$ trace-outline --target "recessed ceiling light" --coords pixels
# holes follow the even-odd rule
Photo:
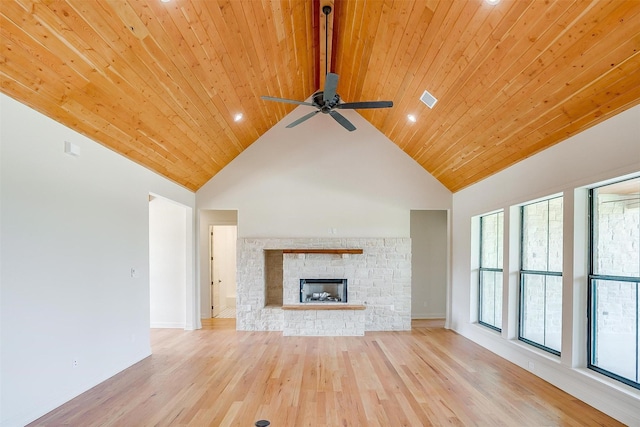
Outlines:
[[[161,2],[166,3],[170,2],[170,0],[161,0]]]
[[[490,5],[497,5],[500,1],[501,0],[484,0]]]
[[[235,113],[234,120],[235,122],[239,122],[243,118],[243,114],[241,113],[237,113],[236,115]]]
[[[413,114],[409,114],[407,117],[407,119],[411,122],[415,123],[417,120],[417,119]]]

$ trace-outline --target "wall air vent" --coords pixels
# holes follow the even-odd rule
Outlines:
[[[80,154],[80,147],[77,145],[73,143],[68,141],[64,141],[64,153],[74,157],[78,157]]]
[[[437,101],[437,99],[427,91],[425,90],[421,97],[420,98],[421,101],[430,108],[433,108]]]

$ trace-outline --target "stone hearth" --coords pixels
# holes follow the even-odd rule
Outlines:
[[[367,331],[410,330],[411,304],[411,244],[409,238],[281,239],[256,239],[238,239],[237,308],[237,329],[248,331],[282,331],[286,335],[362,335]],[[304,278],[343,278],[348,280],[348,305],[345,309],[283,310],[282,306],[300,305],[300,280]],[[336,254],[332,253],[286,253],[292,249],[343,249],[362,248],[362,253]],[[280,280],[282,284],[282,297],[278,299]],[[366,310],[356,310],[353,306],[364,306]]]

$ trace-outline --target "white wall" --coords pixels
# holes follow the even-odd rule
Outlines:
[[[0,94],[1,120],[1,257],[1,384],[0,423],[4,426],[24,425],[150,354],[149,329],[149,192],[158,194],[188,206],[191,213],[195,200],[193,193],[145,169],[5,96]],[[71,157],[63,152],[64,141],[70,141],[80,148],[80,157]],[[194,308],[199,299],[193,292],[193,267],[187,279],[192,293],[190,300]],[[193,246],[193,220],[188,218],[191,226],[188,245]],[[139,276],[131,278],[131,268],[135,268]],[[191,249],[187,256],[193,265],[193,253]],[[71,367],[75,358],[79,366]],[[189,316],[195,317],[193,308]]]
[[[586,191],[583,187],[606,180],[640,171],[640,106],[637,106],[561,143],[453,195],[452,252],[452,312],[449,325],[459,333],[475,341],[515,363],[532,371],[537,375],[593,406],[630,425],[640,425],[640,391],[604,377],[586,369],[586,213]],[[510,209],[515,205],[553,194],[564,194],[563,334],[562,357],[556,358],[521,343],[517,340],[517,273],[518,265],[516,209]],[[503,332],[499,334],[476,324],[477,276],[473,270],[477,240],[472,233],[472,217],[504,208],[505,219],[505,243]]]
[[[186,295],[187,291],[186,274],[187,265],[186,258],[186,226],[187,208],[160,197],[152,197],[149,203],[149,266],[150,288],[150,324],[152,328],[186,328]]]
[[[294,128],[286,129],[287,124],[309,111],[303,107],[299,107],[266,133],[207,183],[196,193],[199,209],[238,209],[238,237],[409,237],[409,210],[414,209],[449,209],[451,205],[451,193],[412,159],[354,111],[342,112],[358,128],[353,132],[346,131],[329,116],[319,115]]]

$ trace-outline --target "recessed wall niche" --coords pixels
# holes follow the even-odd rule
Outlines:
[[[283,304],[283,250],[264,250],[265,262],[265,306],[272,306],[281,307]]]

